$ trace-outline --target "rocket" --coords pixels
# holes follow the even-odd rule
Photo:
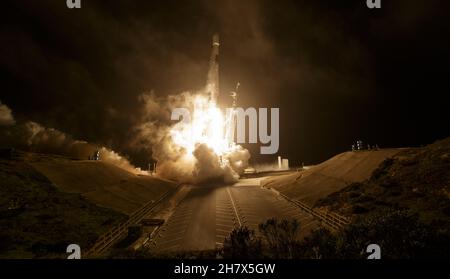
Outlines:
[[[210,59],[208,75],[207,80],[207,85],[211,100],[216,103],[217,103],[219,92],[219,47],[220,45],[219,40],[219,36],[218,34],[214,34],[212,40],[212,50]]]
[[[218,104],[219,88],[219,49],[220,43],[218,34],[214,34],[212,38],[212,50],[210,59],[209,68],[207,79],[207,91],[210,95],[210,99],[214,104]],[[232,92],[233,104],[233,108],[228,110],[226,115],[225,136],[231,147],[234,143],[234,132],[236,128],[236,121],[234,109],[235,109],[237,96],[237,91],[240,84],[238,83],[236,87],[236,91]]]

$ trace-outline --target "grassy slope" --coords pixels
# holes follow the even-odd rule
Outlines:
[[[95,204],[118,211],[125,214],[129,214],[136,210],[151,200],[156,200],[170,189],[176,187],[176,183],[148,176],[139,176],[111,164],[100,161],[82,161],[39,154],[32,154],[27,156],[26,160],[37,170],[44,175],[62,191],[72,193],[79,193]]]
[[[32,167],[21,159],[0,159],[0,258],[64,257],[67,245],[73,243],[79,244],[82,249],[93,244],[99,235],[112,226],[125,219],[125,215],[109,209],[100,207],[93,204],[79,194],[62,192],[44,176],[38,172]]]
[[[373,173],[370,179],[361,183],[355,183],[317,202],[316,206],[325,206],[346,215],[363,216],[381,211],[387,208],[409,209],[418,213],[422,221],[435,224],[441,227],[450,227],[450,137],[422,148],[407,149],[397,154],[394,158],[385,160]]]

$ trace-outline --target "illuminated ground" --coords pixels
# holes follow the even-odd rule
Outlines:
[[[150,245],[151,250],[162,252],[186,250],[202,250],[213,249],[218,246],[222,245],[224,239],[236,226],[245,225],[257,231],[258,224],[272,217],[283,218],[296,218],[302,223],[301,234],[305,234],[318,225],[318,221],[314,219],[271,191],[259,187],[259,179],[243,179],[233,186],[192,187],[188,195],[182,201],[155,238],[155,244]]]
[[[229,235],[232,229],[241,225],[245,225],[258,232],[258,224],[272,217],[281,218],[297,218],[301,224],[301,236],[306,235],[310,230],[319,226],[320,222],[272,191],[259,187],[262,185],[276,189],[295,199],[299,199],[311,205],[316,201],[328,195],[341,189],[350,183],[367,179],[382,161],[398,153],[401,149],[386,149],[375,151],[345,152],[337,155],[321,164],[301,172],[268,173],[259,177],[255,175],[251,178],[242,179],[233,186],[190,187],[190,191],[174,210],[172,215],[168,218],[166,223],[153,238],[153,242],[146,246],[155,251],[161,253],[173,251],[194,250],[207,250],[222,245],[224,238]]]
[[[378,165],[385,159],[399,153],[399,148],[376,151],[348,152],[340,154],[321,164],[300,172],[275,172],[256,175],[242,179],[234,185],[208,186],[183,186],[178,193],[147,217],[164,219],[166,223],[149,238],[148,234],[153,228],[144,228],[144,233],[132,246],[137,247],[144,246],[157,253],[180,251],[211,250],[222,245],[225,237],[237,226],[246,226],[258,232],[258,225],[270,218],[297,218],[301,224],[300,236],[306,235],[310,230],[319,226],[320,222],[272,191],[261,187],[261,185],[274,188],[292,198],[301,200],[313,206],[313,202],[341,189],[349,183],[367,179]],[[176,184],[146,176],[138,176],[103,162],[85,161],[77,161],[58,156],[28,154],[24,159],[29,166],[45,176],[60,191],[81,194],[89,201],[101,206],[110,208],[123,213],[128,214],[149,200],[154,200]]]

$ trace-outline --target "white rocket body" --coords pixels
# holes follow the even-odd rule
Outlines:
[[[218,33],[213,36],[212,43],[212,51],[211,53],[209,69],[207,81],[208,90],[210,94],[211,100],[217,104],[219,92],[219,46],[220,46]]]

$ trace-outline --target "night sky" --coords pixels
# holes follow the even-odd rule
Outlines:
[[[273,1],[132,1],[128,0],[106,1],[82,0],[82,9],[67,9],[65,0],[32,1],[2,0],[0,36],[0,76],[1,82],[0,101],[11,109],[16,121],[32,120],[68,133],[74,137],[110,147],[128,156],[137,165],[143,165],[149,156],[128,146],[129,129],[139,116],[138,95],[151,91],[160,96],[198,89],[204,85],[207,74],[212,34],[220,33],[221,43],[220,55],[221,105],[229,106],[231,101],[228,95],[237,82],[241,83],[238,105],[242,107],[280,107],[280,155],[290,158],[291,164],[317,163],[350,148],[352,142],[358,139],[384,147],[419,146],[450,136],[449,75],[449,1],[426,0],[412,1],[382,0],[382,9],[367,9],[366,0],[326,1]],[[257,146],[250,146],[254,162],[272,161],[277,156],[259,155]]]

